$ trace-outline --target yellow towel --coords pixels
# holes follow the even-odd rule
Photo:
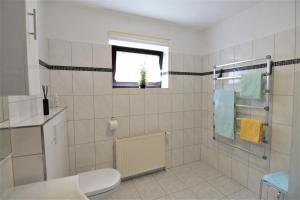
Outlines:
[[[257,144],[261,144],[262,142],[264,132],[263,131],[263,123],[261,120],[251,119],[250,119],[245,118],[241,120],[240,135],[240,139],[243,140]]]

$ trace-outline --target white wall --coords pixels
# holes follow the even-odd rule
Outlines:
[[[204,54],[239,44],[252,40],[256,39],[289,29],[293,28],[295,24],[295,13],[294,0],[274,1],[266,0],[247,10],[242,12],[239,14],[227,19],[213,27],[203,32],[202,38],[203,46],[202,53]]]
[[[76,5],[71,5],[58,2],[47,2],[46,9],[47,36],[52,39],[58,39],[94,43],[107,44],[108,40],[107,35],[109,31],[117,31],[138,34],[161,37],[166,38],[171,40],[171,51],[181,53],[183,52],[197,54],[200,50],[199,42],[201,37],[198,31],[193,30],[186,28],[177,26],[173,24],[161,21],[127,14],[105,10],[78,6]]]

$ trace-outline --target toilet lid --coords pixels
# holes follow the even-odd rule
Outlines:
[[[120,182],[120,174],[117,170],[108,168],[104,169],[101,169],[87,172],[80,174],[79,175],[79,186],[82,192],[87,196],[91,196],[106,192],[115,188]]]

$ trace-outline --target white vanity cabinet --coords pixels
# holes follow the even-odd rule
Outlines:
[[[15,185],[19,185],[62,177],[69,175],[69,167],[67,141],[66,133],[65,110],[61,110],[51,111],[53,115],[43,119],[31,119],[32,125],[29,119],[25,126],[21,124],[20,127],[15,127],[11,128],[12,155],[14,178]],[[37,120],[40,123],[36,123]]]
[[[1,35],[1,60],[0,65],[1,91],[2,95],[35,95],[40,94],[40,72],[39,67],[38,46],[37,23],[37,0],[1,0],[0,7],[1,29],[0,27]]]

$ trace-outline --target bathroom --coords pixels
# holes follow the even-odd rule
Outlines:
[[[0,199],[154,199],[249,200],[259,199],[270,200],[285,199],[300,200],[300,133],[299,120],[300,114],[299,49],[300,0],[188,0],[184,1],[176,0],[157,1],[117,0],[1,0],[0,8]],[[260,98],[241,98],[241,94],[248,89],[254,89],[259,86]],[[243,83],[243,77],[254,75],[260,74],[260,81]],[[252,119],[258,122],[243,132],[243,123]],[[220,98],[220,91],[230,91],[231,100]],[[249,129],[257,133],[256,137],[249,138]],[[252,128],[258,124],[263,131]]]

